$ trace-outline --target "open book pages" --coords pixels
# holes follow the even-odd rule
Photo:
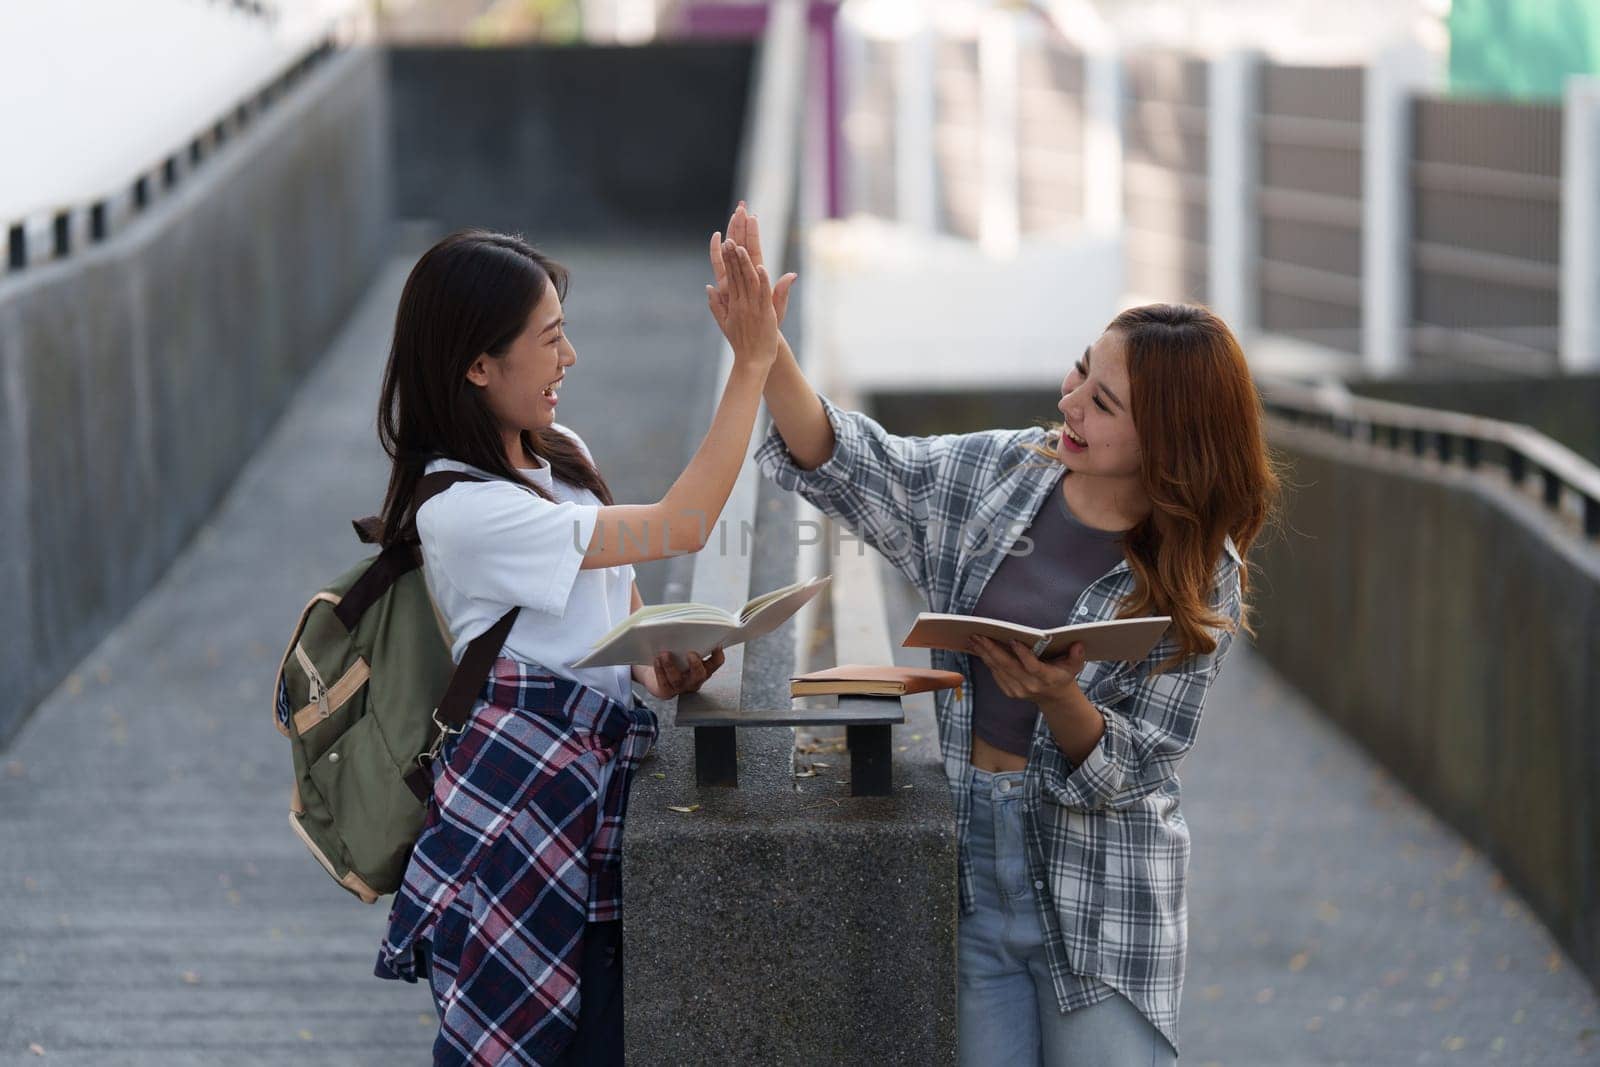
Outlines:
[[[1085,660],[1139,661],[1146,657],[1172,621],[1168,615],[1093,622],[1041,630],[996,619],[972,616],[921,612],[903,642],[904,647],[939,648],[967,652],[967,639],[974,635],[982,635],[1001,642],[1016,640],[1030,647],[1038,658],[1052,658],[1065,655],[1072,644],[1080,641],[1085,643]]]
[[[567,665],[574,668],[615,665],[650,664],[661,651],[671,651],[682,657],[691,650],[708,657],[717,647],[726,647],[762,636],[777,628],[817,594],[831,578],[822,576],[777,589],[751,599],[735,614],[723,608],[695,602],[659,604],[642,607],[607,633],[581,658]]]

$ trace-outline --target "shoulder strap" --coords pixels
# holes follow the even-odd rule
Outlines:
[[[510,609],[487,631],[472,640],[464,651],[462,659],[451,676],[444,695],[436,709],[435,723],[448,732],[459,733],[468,720],[477,698],[520,612],[519,606]],[[418,800],[425,804],[431,795],[431,749],[418,757],[417,764],[404,778],[405,783]]]
[[[444,470],[423,475],[419,480],[413,496],[411,511],[413,516],[425,502],[457,483],[466,481],[477,482],[490,480],[481,476],[461,471]],[[381,543],[383,524],[380,516],[369,516],[351,521],[360,542],[370,544]]]

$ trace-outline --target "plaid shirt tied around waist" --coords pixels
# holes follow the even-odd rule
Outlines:
[[[1078,685],[1106,719],[1103,738],[1080,765],[1059,749],[1041,714],[1036,724],[1024,777],[1024,809],[1028,862],[1059,1008],[1071,1011],[1121,991],[1177,1049],[1177,1020],[1187,947],[1186,878],[1191,839],[1179,806],[1178,764],[1194,743],[1205,697],[1232,643],[1233,629],[1214,627],[1215,651],[1186,657],[1163,674],[1151,671],[1178,649],[1170,629],[1141,663],[1092,661],[1079,674]],[[837,442],[832,457],[812,471],[797,467],[774,425],[758,448],[755,459],[765,476],[813,505],[884,555],[925,597],[933,612],[970,615],[983,589],[1057,483],[1061,468],[1026,448],[1047,441],[1048,431],[1038,427],[916,437],[893,435],[863,413],[845,411],[821,397]],[[972,679],[968,654],[934,649],[932,666],[960,672],[967,684],[935,693],[942,756],[957,818],[961,910],[973,911],[974,882],[967,847],[971,783]],[[1111,620],[1134,587],[1135,577],[1125,559],[1085,588],[1075,604],[1062,604],[1063,624]],[[1240,618],[1242,561],[1230,536],[1214,568],[1210,607],[1237,627]]]
[[[448,738],[434,767],[434,789],[427,817],[394,901],[375,974],[416,982],[415,942],[425,937],[433,942],[432,983],[445,1008],[434,1050],[435,1064],[548,1064],[558,1059],[576,1032],[580,1000],[579,967],[586,924],[621,918],[621,837],[632,775],[657,736],[656,715],[641,703],[626,707],[594,689],[548,673],[542,667],[503,656],[496,660],[463,733]]]

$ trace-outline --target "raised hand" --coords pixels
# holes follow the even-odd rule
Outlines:
[[[732,240],[723,240],[720,250],[721,274],[717,286],[707,285],[708,305],[720,329],[733,348],[735,366],[751,366],[764,372],[770,369],[777,356],[779,333],[772,288],[765,267],[753,264],[747,249],[737,246]]]
[[[755,215],[749,211],[744,201],[740,201],[729,221],[726,239],[747,250],[753,263],[758,267],[764,266],[760,241],[759,224]],[[781,277],[773,288],[773,307],[780,326],[785,317],[790,293],[797,276],[792,271]],[[712,235],[710,253],[714,277],[720,289],[725,271],[719,249],[724,240],[720,232]]]

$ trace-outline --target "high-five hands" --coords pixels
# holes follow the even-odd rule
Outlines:
[[[708,305],[719,327],[733,349],[735,365],[750,366],[766,372],[775,361],[778,349],[778,319],[774,305],[774,295],[765,267],[754,263],[748,249],[736,245],[732,240],[722,240],[718,248],[713,240],[712,261],[720,264],[716,286],[706,285]]]
[[[749,211],[744,201],[740,201],[729,221],[726,239],[721,232],[711,235],[710,256],[713,273],[718,289],[722,286],[725,273],[722,246],[727,239],[747,251],[753,264],[759,268],[764,266],[757,217]],[[781,277],[773,288],[772,296],[774,311],[780,326],[785,316],[790,293],[798,274],[791,272]]]

